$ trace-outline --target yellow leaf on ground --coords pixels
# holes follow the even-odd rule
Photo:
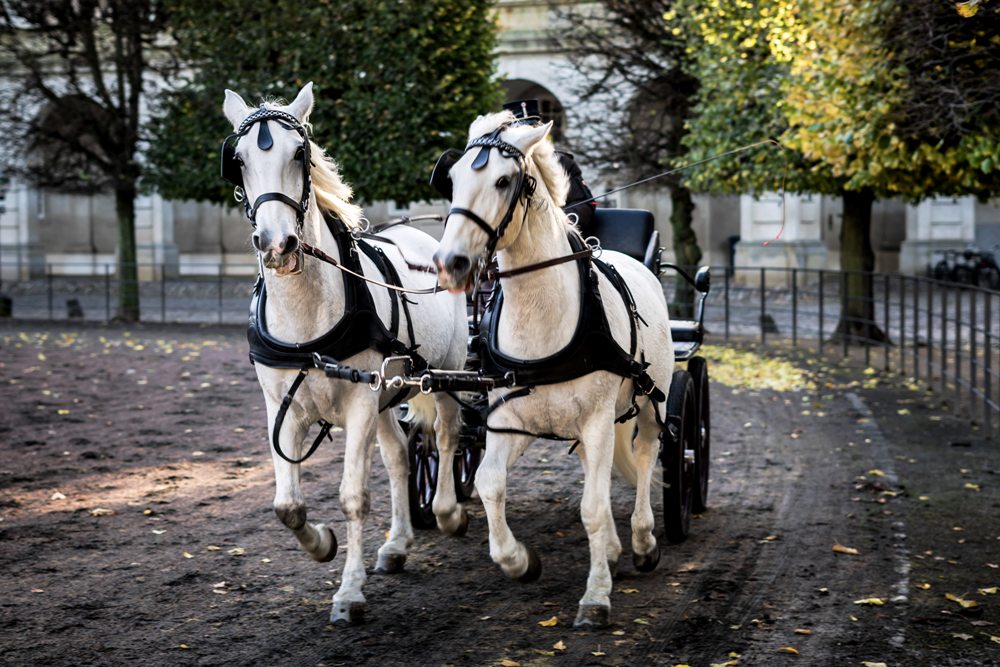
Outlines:
[[[625,594],[632,594],[637,593],[640,591],[638,589],[632,588],[621,588],[623,589],[618,589],[618,592]]]
[[[787,647],[782,647],[777,650],[780,652],[788,653],[791,654],[798,655],[801,653],[794,648],[789,646],[785,646]]]
[[[245,548],[239,547],[235,547],[228,550],[229,555],[244,555],[246,551]]]
[[[633,621],[634,623],[642,625],[649,625],[649,621],[643,618],[635,618]]]
[[[995,643],[1000,644],[1000,637],[996,636],[989,635],[991,641]]]
[[[555,627],[558,623],[558,616],[553,616],[547,620],[539,621],[538,624],[539,626],[546,627]]]
[[[886,475],[885,474],[882,470],[878,469],[871,469],[865,474],[869,475],[882,477]]]
[[[793,630],[794,634],[802,635],[806,635],[806,636],[814,634],[813,633],[813,631],[808,629],[798,628]]]
[[[208,551],[220,551],[221,547],[213,545],[210,545],[206,547],[207,552]]]
[[[193,558],[194,556],[190,553],[186,551],[182,554],[184,558],[189,559]]]
[[[950,593],[946,593],[945,598],[958,604],[963,608],[968,609],[973,608],[978,606],[978,602],[971,600],[967,600],[955,595]]]
[[[106,508],[95,508],[90,510],[90,515],[96,517],[107,516],[111,516],[115,514],[114,510]]]
[[[591,654],[596,657],[601,657],[606,655],[606,653],[602,651],[592,651]]]
[[[864,661],[861,663],[863,667],[887,667],[887,664],[883,662],[878,662]]]
[[[737,660],[729,660],[722,663],[712,663],[710,667],[737,667],[740,661]]]
[[[873,597],[875,598],[868,598],[856,600],[855,599],[854,604],[858,605],[873,606],[882,606],[885,604],[885,600],[881,598]]]
[[[189,649],[189,646],[186,644],[180,644],[179,647],[181,649]]]
[[[519,662],[507,659],[502,659],[499,664],[503,667],[521,667]]]
[[[983,595],[993,595],[998,593],[998,587],[994,586],[987,588],[982,588],[978,589],[978,592]]]
[[[982,489],[980,489],[980,485],[973,483],[968,482],[966,483],[965,483],[963,488],[974,491],[978,492]]]
[[[916,587],[921,589],[923,590],[927,590],[931,588],[931,584],[926,582],[922,583],[916,584]]]
[[[845,546],[838,543],[835,543],[832,548],[833,551],[837,553],[849,555],[859,555],[859,551],[854,548]]]
[[[567,647],[565,643],[561,640],[557,641],[552,647],[553,649],[561,651],[565,651]]]

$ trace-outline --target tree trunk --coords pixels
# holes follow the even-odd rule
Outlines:
[[[842,342],[846,336],[847,343],[884,343],[888,340],[885,334],[876,324],[874,314],[874,294],[872,273],[874,269],[875,259],[870,239],[871,227],[871,213],[874,196],[873,191],[865,189],[860,191],[845,191],[842,196],[843,202],[843,214],[840,238],[841,252],[841,315],[832,340]]]
[[[118,308],[117,319],[127,322],[138,322],[140,317],[139,302],[139,290],[135,236],[135,208],[136,186],[134,181],[118,182],[115,187],[116,207],[119,234],[118,273]]]
[[[702,256],[692,225],[694,206],[690,190],[679,185],[675,185],[670,188],[672,205],[671,222],[675,263],[689,272],[696,268]],[[690,318],[694,317],[694,304],[695,292],[691,285],[679,275],[676,277],[674,298],[670,306],[671,317]]]

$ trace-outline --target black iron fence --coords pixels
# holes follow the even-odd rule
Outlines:
[[[857,274],[826,270],[716,267],[713,271],[713,286],[706,303],[707,341],[758,339],[761,343],[811,348],[822,354],[833,354],[911,377],[951,398],[955,408],[981,424],[988,439],[1000,433],[1000,292],[921,277],[892,274]],[[142,321],[239,324],[246,322],[253,276],[172,276],[159,265],[138,266],[141,316]],[[71,275],[78,267],[50,264],[32,277],[6,278],[0,286],[0,294],[11,298],[11,316],[24,319],[111,321],[116,316],[119,282],[111,264],[95,275]],[[865,296],[851,297],[850,284],[866,285]],[[670,298],[674,282],[666,275],[663,286]]]

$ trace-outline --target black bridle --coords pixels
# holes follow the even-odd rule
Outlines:
[[[221,165],[221,176],[236,187],[235,194],[237,200],[242,202],[247,216],[252,226],[256,227],[256,215],[260,205],[268,201],[279,201],[296,210],[297,227],[301,232],[309,204],[311,192],[311,180],[310,173],[311,165],[310,142],[307,129],[295,116],[284,111],[268,108],[262,105],[243,120],[235,132],[227,137],[223,142],[220,149]],[[260,195],[250,204],[245,192],[242,171],[242,162],[236,154],[236,147],[239,141],[256,124],[261,124],[257,139],[257,147],[265,151],[270,150],[273,146],[273,139],[267,124],[270,119],[286,129],[296,131],[303,140],[300,146],[302,170],[302,193],[298,202],[282,192],[268,192]]]
[[[517,169],[514,186],[505,214],[495,229],[480,216],[471,210],[454,206],[449,209],[448,217],[454,214],[466,217],[486,232],[488,240],[483,256],[487,264],[494,254],[496,247],[512,220],[518,202],[523,199],[524,203],[525,219],[537,185],[535,178],[527,174],[525,155],[521,150],[500,138],[500,133],[511,125],[505,124],[491,132],[472,141],[467,145],[464,152],[478,147],[479,151],[471,166],[476,172],[487,166],[491,149],[497,149],[502,157],[516,161]]]

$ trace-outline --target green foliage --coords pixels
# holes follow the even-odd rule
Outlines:
[[[257,3],[229,0],[207,3],[196,0],[175,0],[173,33],[184,59],[195,64],[189,81],[163,97],[156,113],[150,160],[149,184],[170,198],[230,201],[230,190],[218,176],[218,146],[231,129],[221,113],[224,88],[234,89],[251,104],[260,99],[292,98],[308,80],[315,83],[314,138],[340,164],[344,177],[364,200],[391,199],[402,202],[431,198],[433,194],[425,182],[436,157],[445,148],[464,145],[466,128],[476,115],[496,108],[502,99],[492,59],[496,31],[487,0],[401,0],[397,1],[333,0],[307,3],[291,0]]]

